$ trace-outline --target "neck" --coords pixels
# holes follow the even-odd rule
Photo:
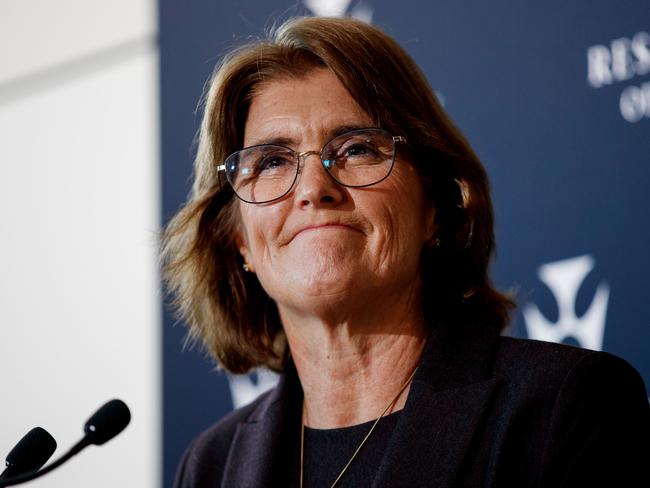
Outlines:
[[[304,421],[307,426],[320,429],[343,427],[370,421],[380,416],[392,401],[396,400],[386,414],[399,410],[404,406],[409,388],[405,388],[402,393],[398,393],[418,364],[427,336],[426,327],[417,307],[408,301],[401,307],[382,307],[359,315],[363,320],[347,317],[334,323],[321,317],[294,313],[281,309],[282,319],[304,394]]]

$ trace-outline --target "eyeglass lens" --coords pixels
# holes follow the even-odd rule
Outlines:
[[[299,158],[298,153],[289,148],[276,145],[258,145],[242,149],[234,153],[226,159],[225,164],[228,179],[239,198],[250,203],[264,203],[281,198],[290,191],[296,181],[299,169]],[[392,169],[395,153],[395,142],[391,134],[381,129],[363,129],[345,133],[329,141],[322,149],[320,154],[323,166],[336,181],[342,185],[350,187],[361,187],[375,184],[386,178]]]

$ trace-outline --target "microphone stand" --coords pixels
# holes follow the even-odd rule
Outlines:
[[[67,461],[72,457],[77,454],[91,443],[88,437],[84,437],[68,451],[68,452],[52,463],[40,470],[35,470],[28,473],[1,480],[0,481],[0,488],[2,488],[19,484],[38,478],[46,474],[55,469]]]

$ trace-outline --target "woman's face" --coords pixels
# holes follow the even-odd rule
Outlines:
[[[348,305],[357,307],[400,296],[417,285],[420,254],[424,244],[434,233],[434,210],[426,203],[417,173],[408,161],[399,157],[400,149],[398,145],[396,162],[389,177],[374,186],[362,188],[344,188],[331,178],[316,155],[307,156],[292,191],[283,198],[268,204],[254,205],[239,201],[241,222],[237,243],[244,260],[257,275],[263,287],[282,309],[317,313]],[[251,104],[245,127],[244,147],[283,139],[283,144],[299,152],[321,149],[341,127],[373,127],[373,121],[357,104],[330,70],[314,69],[301,79],[280,79],[259,85]]]

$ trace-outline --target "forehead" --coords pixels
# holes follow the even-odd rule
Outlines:
[[[374,126],[372,119],[356,102],[331,70],[323,68],[310,70],[303,78],[283,78],[262,83],[254,91],[244,130],[244,145],[248,146],[263,143],[280,138],[284,138],[299,143],[305,139],[326,139],[336,128],[345,126],[356,127],[367,127]]]

